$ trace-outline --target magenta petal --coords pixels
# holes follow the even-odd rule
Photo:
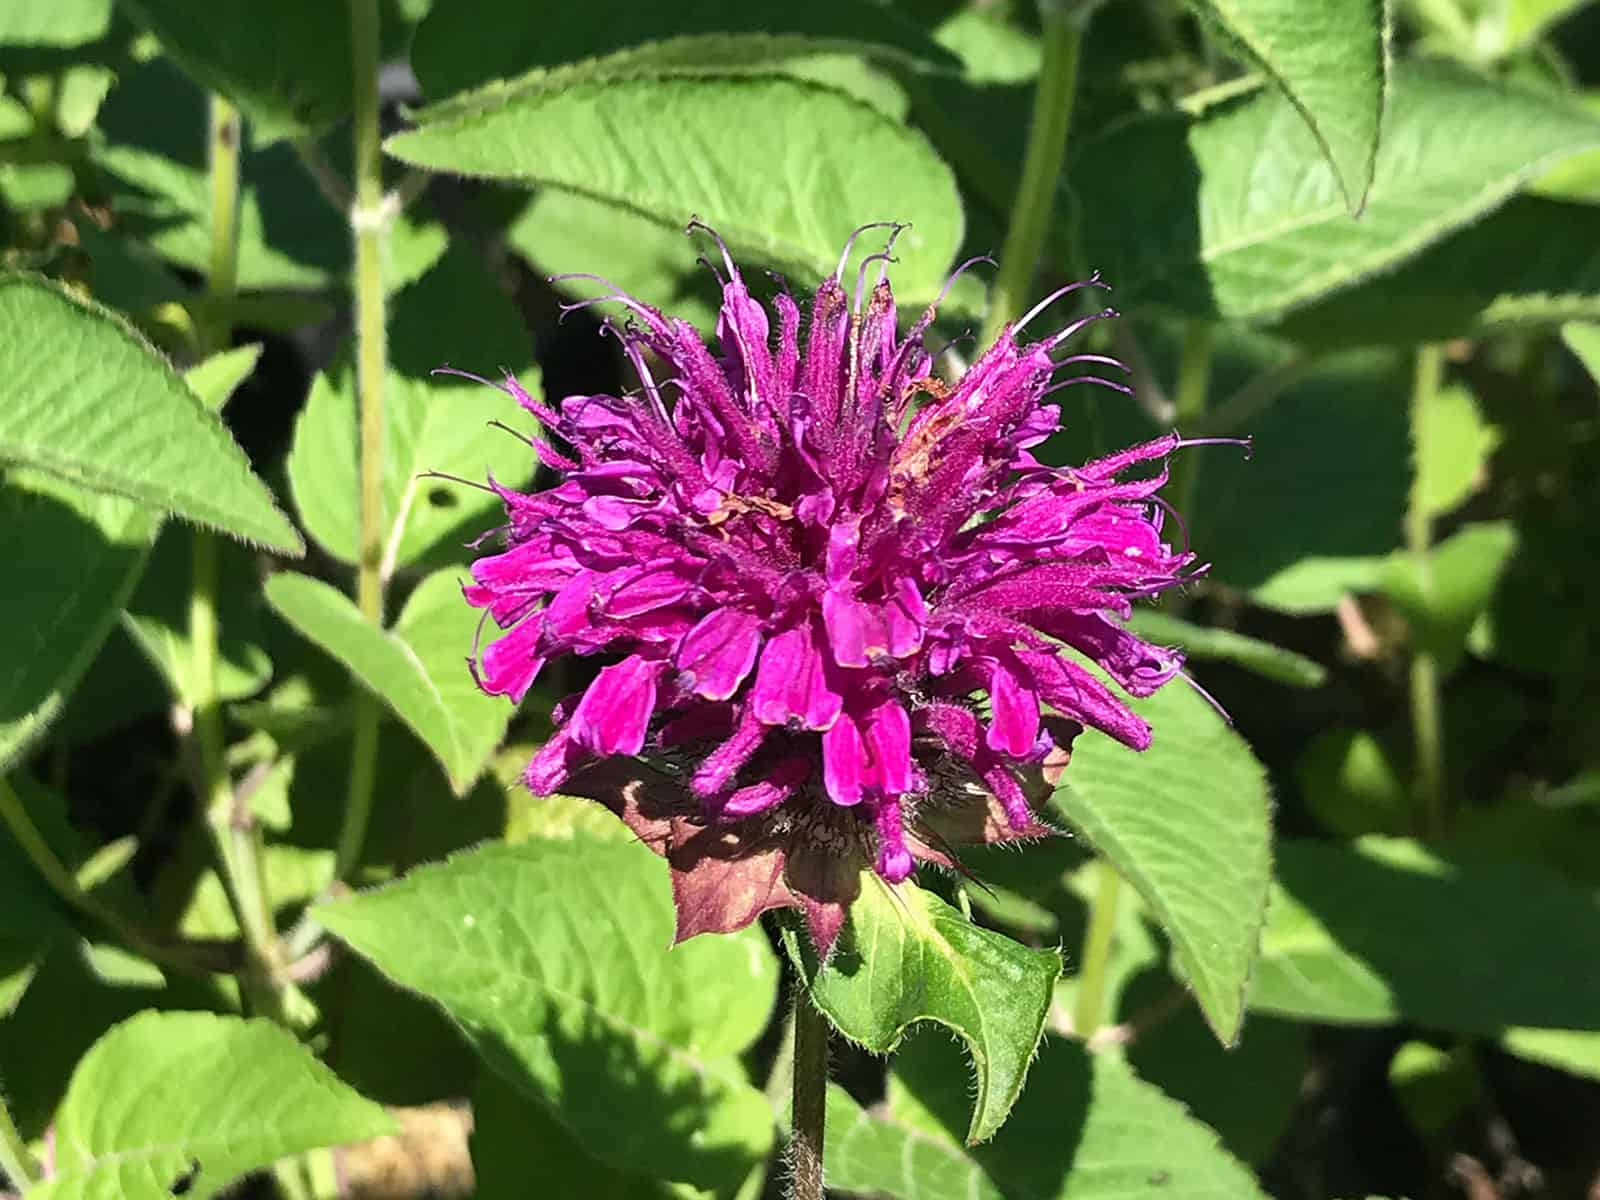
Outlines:
[[[1090,727],[1097,728],[1136,750],[1148,749],[1151,738],[1150,726],[1135,714],[1100,681],[1084,668],[1055,654],[1023,650],[1017,655],[1032,672],[1042,700],[1062,715]]]
[[[908,657],[922,648],[927,616],[926,604],[914,580],[903,576],[896,580],[884,609],[889,653],[898,658]]]
[[[548,795],[557,791],[584,756],[583,751],[574,743],[570,724],[557,730],[538,751],[525,770],[524,783],[535,796]]]
[[[642,749],[650,715],[655,705],[657,681],[664,667],[664,663],[644,659],[636,655],[603,669],[591,684],[574,712],[571,722],[572,735],[576,742],[600,756],[635,755]]]
[[[994,658],[990,668],[991,719],[986,740],[991,749],[1015,758],[1022,758],[1030,753],[1038,737],[1040,714],[1037,695],[1021,677],[1022,666],[1011,654]]]
[[[887,655],[889,648],[889,638],[883,617],[875,608],[842,592],[831,589],[824,594],[822,604],[823,615],[834,660],[841,667],[867,667],[873,659]]]
[[[830,729],[822,735],[822,748],[825,788],[834,802],[843,806],[854,806],[862,800],[867,768],[867,751],[855,721],[849,714],[841,714]]]
[[[878,802],[875,817],[878,836],[878,851],[875,866],[877,874],[891,883],[901,883],[912,873],[915,864],[905,840],[901,805],[896,797],[885,797]]]
[[[753,667],[760,645],[760,622],[752,615],[736,609],[717,609],[700,620],[685,636],[676,654],[676,666],[683,676],[685,685],[696,694],[708,699],[723,700],[730,699]]]
[[[893,698],[882,702],[867,713],[863,723],[864,742],[870,757],[870,781],[885,794],[900,795],[914,790],[915,777],[910,754],[910,723],[905,708]]]
[[[783,725],[793,721],[808,729],[824,731],[834,724],[842,708],[842,696],[832,684],[821,650],[814,623],[807,622],[769,639],[764,648],[751,696],[756,716],[768,725]]]
[[[487,646],[481,656],[479,675],[481,689],[489,695],[508,695],[514,702],[520,702],[544,665],[545,659],[537,653],[540,634],[540,620],[536,617],[530,617]]]

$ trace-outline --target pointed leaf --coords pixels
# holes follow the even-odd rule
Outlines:
[[[444,769],[457,795],[464,794],[481,772],[504,733],[513,708],[501,698],[485,696],[477,687],[464,661],[472,648],[477,617],[461,597],[454,572],[444,571],[425,578],[413,592],[392,630],[382,630],[366,620],[347,597],[332,586],[307,576],[281,572],[268,579],[265,588],[270,605],[301,634],[343,663],[362,684],[386,703],[428,747]]]
[[[167,363],[118,317],[39,277],[12,274],[0,277],[0,327],[29,331],[0,345],[0,376],[10,381],[6,404],[0,407],[0,459],[33,466],[93,489],[122,495],[293,556],[303,552],[303,543],[224,426],[204,406]]]
[[[1410,623],[1417,644],[1439,659],[1441,669],[1448,673],[1460,662],[1471,627],[1488,606],[1505,565],[1516,546],[1516,529],[1510,522],[1482,522],[1465,526],[1430,551],[1425,570],[1409,554],[1396,554],[1387,564],[1383,588]]]
[[[185,381],[210,412],[220,412],[238,388],[253,373],[260,358],[262,347],[261,343],[252,343],[214,354],[184,371]]]
[[[1366,212],[1357,220],[1349,215],[1330,166],[1290,101],[1273,92],[1218,110],[1191,124],[1167,117],[1129,122],[1086,144],[1069,173],[1082,213],[1081,245],[1092,250],[1094,263],[1117,288],[1119,307],[1143,303],[1222,320],[1267,320],[1396,266],[1446,235],[1497,207],[1528,179],[1555,161],[1600,144],[1600,121],[1546,94],[1520,91],[1435,66],[1411,65],[1395,72]]]
[[[878,1054],[892,1053],[913,1026],[927,1021],[947,1027],[964,1042],[976,1074],[976,1095],[965,1137],[974,1143],[994,1136],[1015,1103],[1042,1033],[1053,985],[1062,967],[1056,951],[1030,949],[1001,934],[973,924],[933,894],[910,883],[891,887],[870,871],[862,873],[860,895],[851,906],[844,932],[826,964],[819,968],[809,943],[791,928],[784,934],[789,952],[808,979],[813,1001],[844,1036]]]
[[[591,81],[518,94],[496,106],[437,121],[391,138],[386,147],[398,158],[431,169],[557,186],[628,207],[662,225],[679,228],[697,214],[735,249],[813,282],[832,272],[851,231],[867,220],[909,221],[896,246],[895,284],[908,304],[934,299],[962,240],[963,217],[952,174],[921,136],[853,98],[811,84],[781,78],[669,78]],[[862,207],[874,203],[888,206],[881,212]]]
[[[1242,740],[1196,691],[1178,681],[1131,705],[1153,726],[1153,742],[1149,750],[1137,753],[1096,734],[1085,734],[1075,743],[1071,762],[1053,800],[1058,809],[1139,892],[1172,941],[1175,957],[1219,1041],[1231,1044],[1239,1034],[1246,986],[1264,916],[1270,870],[1270,797],[1264,770]]]
[[[534,839],[516,846],[492,845],[413,872],[401,882],[316,910],[319,920],[397,983],[431,998],[456,1020],[491,1068],[546,1109],[592,1156],[618,1169],[731,1189],[769,1145],[773,1117],[762,1095],[749,1085],[737,1057],[766,1026],[776,994],[776,964],[757,929],[731,936],[696,938],[670,949],[674,920],[665,866],[641,843],[576,834],[564,840]]]
[[[56,1120],[56,1175],[28,1192],[39,1200],[145,1200],[181,1193],[199,1200],[214,1196],[240,1176],[295,1153],[394,1133],[397,1127],[384,1111],[345,1086],[287,1032],[265,1020],[246,1020],[203,1013],[150,1011],[131,1018],[107,1032],[79,1062]]]
[[[847,1193],[882,1194],[902,1200],[1003,1200],[1003,1195],[980,1165],[957,1142],[887,1116],[868,1114],[846,1090],[834,1083],[828,1086],[824,1144],[825,1178],[830,1187]]]
[[[397,565],[411,564],[435,550],[457,556],[461,545],[496,523],[501,501],[493,494],[421,475],[432,470],[482,482],[491,473],[505,486],[518,487],[530,477],[536,460],[530,448],[489,421],[534,424],[505,393],[460,377],[431,375],[433,369],[447,364],[497,379],[503,369],[512,371],[533,394],[539,393],[539,378],[523,324],[514,306],[469,249],[458,245],[395,299],[390,324],[391,368],[386,378],[383,489],[384,541]],[[359,536],[356,373],[348,346],[329,370],[316,375],[308,403],[298,422],[287,469],[295,502],[308,531],[324,548],[347,562],[357,561]]]
[[[1306,122],[1333,169],[1349,210],[1357,214],[1364,206],[1376,156],[1387,71],[1388,18],[1383,0],[1331,0],[1310,8],[1285,0],[1201,0],[1201,8],[1230,35],[1282,90]]]

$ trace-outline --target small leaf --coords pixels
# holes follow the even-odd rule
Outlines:
[[[238,387],[253,373],[261,355],[262,347],[261,343],[252,343],[214,354],[184,371],[185,380],[210,412],[221,412]]]
[[[1439,1029],[1471,1033],[1495,1033],[1508,1025],[1600,1030],[1600,977],[1589,967],[1600,955],[1600,905],[1573,884],[1543,868],[1529,864],[1442,857],[1409,840],[1368,837],[1349,847],[1292,839],[1279,843],[1276,879],[1250,997],[1251,1008],[1306,1020],[1369,1025],[1405,1020]]]
[[[524,326],[513,305],[470,250],[459,245],[395,299],[390,324],[391,362],[384,393],[383,539],[397,565],[409,565],[435,551],[457,557],[460,546],[493,525],[502,503],[494,494],[422,475],[431,470],[482,482],[491,472],[505,486],[518,487],[530,477],[536,461],[530,448],[507,431],[489,426],[491,420],[531,424],[512,399],[494,388],[458,377],[432,375],[434,369],[448,364],[491,377],[510,369],[533,394],[539,392],[539,378]],[[292,491],[306,529],[326,550],[349,563],[357,560],[359,539],[356,370],[347,346],[330,369],[317,375],[297,427],[287,467]]]
[[[1492,599],[1498,580],[1516,544],[1516,530],[1510,522],[1482,522],[1465,526],[1430,551],[1427,568],[1421,568],[1412,555],[1398,553],[1389,561],[1383,587],[1411,625],[1417,645],[1437,657],[1443,671],[1453,670],[1463,655],[1469,631]]]
[[[1562,326],[1561,335],[1568,348],[1577,356],[1592,379],[1600,385],[1600,324],[1574,322]]]
[[[1244,996],[1264,915],[1270,871],[1270,797],[1264,770],[1243,741],[1196,691],[1177,681],[1131,706],[1153,725],[1153,742],[1149,750],[1137,753],[1094,733],[1080,736],[1054,802],[1060,811],[1137,890],[1171,939],[1176,958],[1217,1037],[1227,1045],[1237,1038],[1243,1014]]]
[[[809,945],[790,928],[784,933],[789,952],[808,979],[812,999],[842,1035],[878,1054],[892,1053],[912,1026],[928,1021],[947,1027],[963,1040],[977,1074],[976,1095],[966,1136],[971,1144],[987,1139],[999,1129],[1020,1094],[1029,1064],[1041,1038],[1053,986],[1062,966],[1054,950],[1034,950],[967,920],[935,895],[910,883],[892,887],[871,872],[863,872],[859,896],[850,907],[846,927],[834,952],[820,970]]]
[[[556,186],[630,208],[664,226],[678,228],[698,214],[736,250],[813,282],[833,272],[850,232],[866,221],[893,220],[911,223],[897,242],[894,282],[906,303],[926,303],[936,297],[962,239],[963,215],[953,176],[921,136],[856,100],[814,85],[783,78],[669,78],[590,81],[518,94],[494,106],[435,121],[389,139],[388,151],[405,161],[431,169]]]
[[[104,1035],[79,1062],[56,1120],[56,1174],[28,1193],[39,1200],[134,1200],[170,1196],[175,1182],[188,1180],[186,1195],[198,1200],[214,1196],[240,1176],[298,1152],[397,1132],[387,1113],[346,1087],[287,1032],[270,1023],[202,1013],[150,1011],[127,1020]]]
[[[110,25],[112,0],[60,0],[49,4],[12,3],[0,7],[0,46],[53,47],[75,46],[94,41],[103,36]]]
[[[397,983],[434,999],[458,1023],[489,1066],[551,1113],[592,1157],[619,1169],[731,1190],[769,1146],[773,1119],[764,1097],[749,1085],[737,1058],[767,1024],[775,997],[777,965],[756,928],[732,936],[696,938],[670,949],[674,920],[665,866],[640,843],[579,835],[563,840],[534,839],[517,846],[491,845],[415,871],[398,883],[316,910],[318,919]]]
[[[1191,659],[1213,659],[1228,662],[1266,678],[1297,688],[1317,688],[1326,680],[1327,671],[1322,664],[1288,649],[1231,630],[1198,625],[1156,610],[1141,608],[1134,611],[1129,627],[1145,639],[1181,647]]]
[[[1525,1060],[1553,1067],[1574,1075],[1600,1081],[1600,1032],[1544,1028],[1516,1027],[1505,1030],[1500,1037],[1500,1046],[1509,1053]]]
[[[1487,459],[1497,443],[1499,434],[1479,416],[1476,398],[1468,387],[1454,384],[1438,389],[1423,419],[1427,426],[1425,454],[1415,462],[1414,500],[1432,517],[1449,512],[1464,501],[1481,482]]]
[[[0,375],[11,381],[6,404],[0,408],[0,459],[30,465],[96,490],[119,494],[294,556],[304,551],[300,537],[278,508],[225,427],[202,405],[171,367],[119,318],[36,276],[0,275],[0,327],[30,330],[30,337],[8,339],[0,349]]]
[[[1335,727],[1317,735],[1306,748],[1296,766],[1296,778],[1309,810],[1331,831],[1349,838],[1370,833],[1400,834],[1411,826],[1411,795],[1378,740],[1366,731]]]
[[[1165,117],[1126,123],[1085,145],[1069,173],[1082,216],[1081,243],[1117,290],[1119,306],[1152,305],[1210,319],[1263,322],[1392,268],[1503,203],[1525,180],[1565,157],[1600,144],[1600,121],[1545,94],[1519,91],[1438,67],[1413,65],[1396,70],[1366,211],[1358,220],[1350,218],[1332,170],[1297,111],[1276,92],[1220,109],[1192,124]]]
[[[1358,214],[1364,206],[1377,152],[1388,64],[1388,17],[1383,0],[1337,0],[1308,9],[1289,0],[1201,0],[1200,9],[1212,18],[1280,88],[1303,117],[1332,167],[1349,210]]]
[[[334,587],[305,575],[277,573],[264,585],[269,603],[297,631],[343,663],[362,684],[384,701],[429,748],[446,772],[457,795],[464,794],[483,769],[502,736],[513,709],[503,698],[486,696],[477,687],[466,665],[478,619],[462,598],[453,572],[443,571],[426,578],[415,589],[392,630],[382,630],[364,618],[351,601]]]

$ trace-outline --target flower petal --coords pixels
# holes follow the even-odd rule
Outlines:
[[[676,656],[676,664],[686,686],[695,694],[707,699],[729,700],[752,669],[760,646],[760,622],[752,614],[722,607],[702,618],[683,639]]]
[[[509,696],[514,703],[520,702],[547,660],[537,652],[542,625],[537,616],[531,616],[488,645],[482,652],[478,674],[480,687],[487,694]]]
[[[655,706],[657,682],[666,664],[635,655],[600,671],[576,708],[569,726],[575,742],[600,756],[635,755],[642,749],[650,716]]]
[[[814,621],[808,621],[767,640],[750,697],[756,716],[768,725],[785,725],[792,721],[804,728],[821,731],[829,729],[838,718],[842,705],[842,696],[831,680],[831,672],[824,660]]]
[[[1038,736],[1040,716],[1038,697],[1026,675],[1026,670],[1013,653],[1003,653],[990,660],[990,692],[992,713],[986,740],[990,749],[1015,758],[1022,758],[1030,753]]]

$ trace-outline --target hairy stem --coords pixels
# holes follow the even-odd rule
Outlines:
[[[1440,833],[1446,820],[1443,782],[1444,734],[1438,665],[1432,653],[1419,646],[1414,649],[1410,671],[1410,696],[1416,764],[1415,786],[1419,815],[1426,831]],[[1428,344],[1417,351],[1410,414],[1414,461],[1420,463],[1428,458],[1433,432],[1432,414],[1444,367],[1442,347]],[[1405,541],[1424,598],[1432,595],[1431,521],[1420,486],[1421,472],[1417,472],[1404,524]]]
[[[1074,1027],[1080,1038],[1090,1039],[1101,1024],[1105,1012],[1109,962],[1114,943],[1121,879],[1111,864],[1102,858],[1097,863],[1098,881],[1090,912],[1090,921],[1086,935],[1073,1018]]]
[[[1044,30],[1044,47],[1023,167],[1001,256],[1000,269],[991,297],[983,343],[990,343],[1008,321],[1014,320],[1024,311],[1032,294],[1035,274],[1044,250],[1045,237],[1055,210],[1055,197],[1071,126],[1081,43],[1090,5],[1068,0],[1041,0],[1040,12]]]
[[[4,1102],[0,1098],[0,1169],[15,1189],[20,1192],[25,1192],[42,1181],[42,1171],[21,1137]]]
[[[794,996],[794,1033],[792,1133],[789,1150],[789,1200],[824,1200],[823,1164],[829,1029],[826,1019],[813,1003],[804,982],[797,979]]]

